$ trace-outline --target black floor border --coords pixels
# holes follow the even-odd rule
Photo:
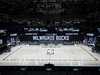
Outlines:
[[[95,59],[98,61],[99,60],[95,57],[82,47],[80,47],[84,50]]]

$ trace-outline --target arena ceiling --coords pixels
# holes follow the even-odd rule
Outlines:
[[[62,17],[66,18],[70,17],[74,18],[72,17],[86,17],[90,14],[97,12],[99,12],[100,10],[100,1],[98,0],[0,0],[0,11],[1,9],[0,13],[6,14],[11,16],[12,17],[41,17],[43,18],[44,16],[48,18],[52,18],[53,16],[56,17]]]
[[[71,27],[82,28],[87,27],[84,31],[87,29],[87,30],[94,25],[97,25],[97,26],[94,27],[99,27],[98,25],[100,25],[100,1],[98,0],[0,0],[0,26],[3,26],[1,27],[6,28],[5,22],[8,22],[8,27],[14,27],[12,28],[16,27],[19,28],[20,26],[20,30],[24,27],[46,26],[48,25],[49,27],[51,26],[55,26],[55,24],[57,28],[58,26],[65,27]],[[17,22],[21,24],[18,25],[15,23],[16,24],[12,24],[12,22]],[[29,26],[29,22],[31,22],[31,25]],[[75,23],[77,22],[80,22],[80,24]],[[59,24],[56,23],[59,22]],[[24,26],[23,24],[24,22]],[[1,23],[2,22],[4,23]],[[69,22],[71,23],[68,23]]]

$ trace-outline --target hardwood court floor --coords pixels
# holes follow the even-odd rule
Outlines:
[[[91,66],[95,65],[96,66],[100,66],[100,54],[96,53],[92,53],[91,50],[92,49],[87,46],[82,46],[84,45],[79,46],[65,45],[55,45],[57,46],[53,45],[49,46],[35,45],[30,45],[28,46],[24,45],[22,46],[17,46],[12,48],[11,50],[12,51],[8,53],[4,53],[0,55],[0,66],[5,66],[3,65],[10,66],[8,65],[14,66],[15,64],[15,66],[19,65],[20,67],[20,65],[25,66],[25,65],[30,66],[44,66],[42,65],[50,63],[55,65],[56,66],[85,66],[83,65],[87,66]],[[54,55],[47,55],[47,49],[54,49]]]

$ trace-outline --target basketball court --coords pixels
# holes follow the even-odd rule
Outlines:
[[[99,66],[100,64],[100,60],[99,56],[100,54],[94,53],[91,52],[91,48],[87,47],[89,46],[78,45],[80,46],[68,45],[60,45],[54,46],[56,45],[47,46],[43,45],[45,46],[39,45],[41,46],[37,45],[24,45],[22,46],[17,46],[12,48],[11,50],[12,51],[8,53],[4,53],[0,55],[0,66],[7,65],[5,66],[10,65],[17,65],[15,66],[19,65],[17,66],[21,65],[26,66],[24,65],[31,66],[44,66],[42,65],[50,63],[55,65],[56,66],[72,66],[70,65],[77,66],[75,65],[80,66],[93,66],[93,65],[97,66],[95,65]],[[52,54],[47,54],[48,52],[48,48],[50,51],[50,49],[52,50],[53,48],[53,53],[49,51]]]

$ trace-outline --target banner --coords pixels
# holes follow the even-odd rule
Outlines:
[[[1,38],[0,41],[0,45],[4,43],[3,42]]]

